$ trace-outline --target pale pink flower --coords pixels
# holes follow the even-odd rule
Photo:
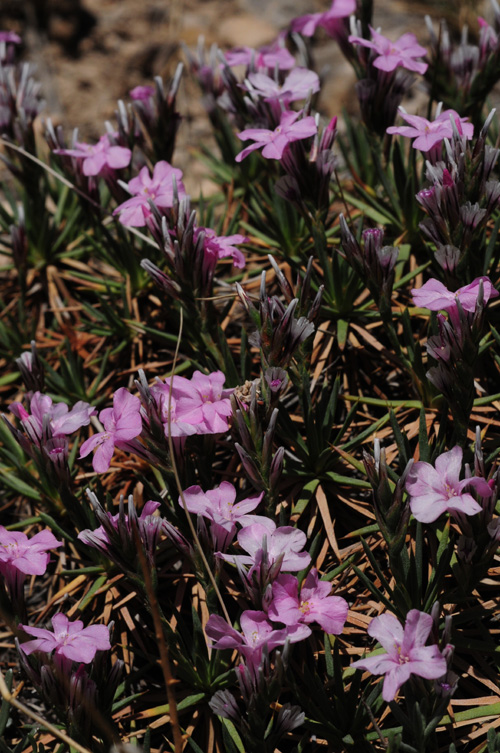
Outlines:
[[[378,32],[370,26],[372,41],[367,40],[362,37],[349,36],[348,41],[353,44],[357,44],[374,50],[378,56],[373,62],[373,66],[383,71],[390,72],[394,70],[398,67],[402,67],[408,70],[416,72],[423,75],[426,71],[428,67],[428,63],[418,62],[413,58],[424,56],[428,51],[418,43],[415,35],[411,33],[403,34],[395,43]]]
[[[426,462],[420,461],[415,463],[409,472],[406,484],[406,490],[410,497],[410,507],[413,515],[418,521],[426,523],[432,522],[445,512],[456,512],[468,515],[474,515],[482,510],[480,504],[464,489],[473,488],[481,497],[491,497],[492,491],[486,480],[480,477],[465,478],[461,482],[459,478],[461,473],[463,452],[461,447],[457,446],[451,450],[440,455],[435,462],[435,467]]]
[[[175,396],[175,384],[183,377],[174,376],[173,380],[174,390],[170,397],[170,378],[164,382],[158,381],[150,388],[157,407],[160,419],[163,423],[165,436],[180,437],[190,436],[198,433],[198,427],[203,421],[203,414],[194,388],[189,396],[184,395],[179,401]]]
[[[58,149],[54,150],[54,154],[70,156],[83,159],[82,168],[84,176],[95,176],[99,174],[107,167],[111,169],[121,169],[127,167],[130,163],[132,154],[131,150],[125,147],[117,146],[111,144],[107,135],[103,135],[95,145],[89,144],[82,142],[75,142],[73,149]]]
[[[318,26],[324,27],[328,34],[334,35],[337,29],[340,19],[345,18],[356,12],[356,0],[333,0],[331,7],[328,11],[321,13],[308,14],[297,18],[292,21],[291,26],[292,31],[299,32],[306,36],[312,36]]]
[[[411,290],[414,302],[416,306],[428,309],[434,311],[456,309],[458,300],[465,311],[472,313],[475,311],[481,283],[482,281],[484,303],[488,302],[490,298],[494,298],[499,295],[498,291],[494,288],[490,280],[487,276],[482,276],[467,285],[460,288],[454,292],[449,291],[442,282],[435,279],[428,280],[421,288]]]
[[[441,143],[444,138],[451,139],[453,132],[451,118],[453,118],[459,132],[468,139],[472,138],[474,129],[472,123],[467,122],[468,118],[462,118],[453,110],[444,110],[434,121],[430,121],[423,117],[406,113],[400,107],[399,114],[410,125],[404,126],[392,126],[386,129],[388,134],[396,134],[415,139],[412,145],[414,148],[423,152],[427,152]]]
[[[246,520],[252,517],[247,514],[252,512],[259,504],[264,494],[254,495],[236,503],[236,488],[228,482],[223,481],[219,487],[205,492],[197,485],[192,486],[182,492],[188,512],[205,517],[212,521],[212,535],[214,542],[214,548],[226,549],[236,532],[236,522],[244,525]],[[183,506],[183,499],[179,496],[179,504]]]
[[[263,46],[256,50],[247,46],[237,47],[230,50],[224,53],[224,58],[228,66],[232,67],[240,65],[250,66],[252,62],[256,69],[264,68],[275,70],[276,66],[281,70],[289,70],[295,66],[295,59],[284,45],[284,42],[280,36],[277,40],[270,45]]]
[[[303,68],[294,68],[287,76],[281,85],[273,78],[263,73],[251,73],[246,80],[247,88],[249,92],[254,92],[263,99],[268,102],[275,100],[281,100],[286,107],[289,103],[306,98],[310,92],[315,93],[319,91],[320,87],[320,83],[318,75],[313,71]]]
[[[233,555],[219,554],[221,558],[233,564],[239,563],[250,566],[249,577],[255,571],[259,571],[264,559],[264,555],[267,554],[267,566],[271,565],[279,559],[281,560],[281,571],[294,572],[302,570],[309,565],[311,558],[308,552],[302,551],[307,541],[306,534],[299,529],[289,526],[276,527],[274,521],[263,516],[254,516],[254,522],[244,527],[238,534],[237,540],[242,549],[248,553],[244,555]]]
[[[202,434],[221,433],[229,430],[228,418],[232,413],[230,395],[233,391],[232,389],[224,389],[225,375],[220,370],[206,375],[196,370],[190,380],[182,377],[174,377],[174,389],[173,393],[177,400],[177,405],[183,410],[200,410],[203,418],[196,426],[197,433]]]
[[[54,653],[55,658],[61,662],[64,659],[85,664],[90,663],[98,650],[110,650],[109,629],[103,625],[94,625],[84,628],[81,620],[70,622],[64,614],[58,613],[52,619],[53,632],[47,629],[31,627],[26,625],[19,625],[29,635],[35,636],[35,640],[20,644],[20,649],[28,655],[34,652]]]
[[[11,31],[0,31],[0,42],[10,43],[15,44],[20,44],[22,40],[15,32]]]
[[[91,416],[97,413],[96,409],[86,402],[78,401],[70,410],[67,404],[62,402],[54,404],[50,397],[37,391],[32,396],[30,402],[31,415],[20,402],[11,403],[9,409],[21,422],[29,422],[33,430],[29,436],[37,435],[42,439],[44,419],[48,422],[53,437],[72,434],[80,428],[89,424]]]
[[[292,626],[301,623],[317,622],[326,633],[338,635],[342,632],[348,613],[348,603],[341,597],[331,596],[331,583],[319,580],[317,570],[313,568],[307,576],[298,594],[298,579],[294,576],[287,574],[280,574],[272,586],[272,600],[268,610],[269,619]]]
[[[254,668],[258,667],[262,658],[262,651],[265,646],[269,652],[278,646],[284,645],[287,639],[291,642],[296,642],[302,640],[308,636],[310,632],[307,627],[302,625],[276,630],[267,619],[267,615],[263,611],[247,610],[241,614],[240,622],[242,633],[238,632],[221,617],[212,614],[206,624],[205,633],[212,639],[214,648],[221,650],[228,649],[237,649],[245,658],[248,664]]]
[[[398,690],[413,674],[428,679],[437,679],[445,675],[447,668],[446,660],[436,645],[425,646],[433,625],[432,616],[414,609],[408,613],[404,629],[394,615],[386,613],[373,619],[368,628],[368,634],[381,644],[387,653],[355,661],[351,667],[366,670],[376,675],[385,675],[382,693],[383,699],[387,702],[393,701]]]
[[[176,183],[178,199],[186,198],[186,194],[182,179],[183,171],[172,167],[167,161],[160,161],[154,166],[153,177],[146,166],[141,169],[138,175],[128,183],[128,189],[133,197],[128,199],[114,210],[113,215],[119,214],[120,222],[126,226],[141,227],[146,225],[146,218],[151,215],[150,200],[159,208],[172,208],[174,201],[174,178]]]
[[[301,112],[284,111],[281,116],[280,123],[274,131],[260,128],[252,129],[246,129],[238,134],[239,138],[244,141],[252,139],[255,143],[247,147],[235,157],[236,162],[240,162],[253,151],[263,147],[262,155],[268,159],[280,159],[289,143],[310,137],[317,133],[317,127],[314,117],[308,116],[299,120]]]
[[[139,398],[130,394],[126,388],[120,388],[113,395],[113,408],[106,408],[100,412],[99,419],[105,427],[105,431],[96,433],[82,444],[79,457],[83,458],[96,449],[92,462],[94,470],[100,474],[109,469],[115,446],[119,448],[121,444],[138,436],[142,430],[142,422],[140,412],[141,404]]]
[[[58,541],[49,530],[44,530],[29,538],[25,533],[17,531],[9,531],[0,525],[0,572],[13,594],[24,581],[26,575],[43,575],[50,560],[49,550],[57,548],[63,545],[63,541]]]

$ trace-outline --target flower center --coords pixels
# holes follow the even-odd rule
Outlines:
[[[300,612],[305,615],[309,614],[311,607],[310,603],[306,600],[307,601],[301,601],[299,608]]]

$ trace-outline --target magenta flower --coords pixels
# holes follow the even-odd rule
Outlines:
[[[181,377],[174,376],[174,390],[170,397],[170,378],[165,382],[158,381],[151,388],[151,393],[154,398],[160,418],[163,424],[165,436],[180,437],[190,436],[198,433],[198,427],[203,421],[203,413],[194,393],[191,398],[185,397],[179,400],[175,396],[175,384]]]
[[[146,225],[146,218],[151,215],[149,203],[150,199],[158,208],[172,208],[174,201],[174,177],[177,188],[178,199],[186,198],[186,194],[182,179],[182,171],[172,167],[167,161],[160,161],[154,167],[152,178],[147,167],[141,169],[138,176],[132,179],[128,184],[128,189],[133,196],[120,205],[114,210],[113,215],[120,214],[120,222],[124,225],[134,227],[141,227]]]
[[[120,445],[138,436],[142,430],[142,422],[140,412],[140,402],[139,398],[130,394],[126,388],[119,388],[113,396],[113,408],[106,408],[100,412],[99,419],[105,427],[105,431],[97,433],[84,442],[80,451],[80,458],[84,458],[94,450],[96,450],[92,462],[94,470],[100,474],[109,469],[115,446],[120,449]]]
[[[292,21],[291,26],[292,31],[299,32],[306,36],[312,36],[318,26],[324,27],[327,33],[334,34],[338,25],[340,19],[345,18],[356,12],[356,0],[333,0],[330,10],[323,13],[308,14],[297,18]]]
[[[288,574],[280,574],[272,586],[272,600],[268,610],[269,619],[291,626],[301,623],[317,622],[326,633],[338,635],[342,632],[348,613],[348,603],[341,597],[331,596],[331,584],[325,581],[319,581],[317,569],[312,569],[307,576],[303,584],[299,596],[298,589],[298,581],[296,577]]]
[[[451,450],[440,455],[435,462],[435,467],[426,462],[420,461],[415,463],[409,472],[406,484],[406,490],[410,497],[410,505],[412,513],[418,521],[426,523],[432,522],[445,512],[457,512],[467,515],[474,515],[482,510],[478,502],[467,492],[462,491],[469,487],[474,488],[481,497],[491,497],[492,491],[486,480],[480,477],[465,478],[461,482],[459,478],[461,473],[463,452],[461,447],[457,446]]]
[[[52,437],[72,434],[80,428],[89,424],[91,416],[97,413],[96,409],[87,403],[79,400],[70,410],[67,404],[62,402],[54,404],[50,397],[37,391],[32,396],[30,402],[30,415],[21,403],[15,402],[10,405],[10,411],[21,421],[30,425],[30,436],[37,436],[42,440],[44,419],[48,422]]]
[[[281,100],[286,108],[290,102],[292,102],[306,98],[310,92],[315,93],[319,91],[320,87],[320,83],[318,75],[313,71],[303,68],[294,68],[285,79],[283,84],[280,85],[276,80],[262,73],[250,73],[246,81],[251,85],[246,87],[250,92],[254,92],[263,99],[268,102],[275,100]]]
[[[473,125],[467,122],[467,118],[462,118],[453,110],[446,110],[439,115],[434,121],[430,121],[422,117],[408,114],[400,108],[399,111],[401,117],[410,125],[406,126],[392,126],[386,129],[388,134],[396,134],[415,139],[412,146],[417,149],[423,152],[427,152],[441,143],[444,138],[452,139],[453,131],[451,119],[452,117],[459,132],[469,139],[473,137]]]
[[[387,702],[393,701],[398,690],[413,674],[428,679],[437,679],[445,675],[447,668],[446,660],[436,645],[425,646],[433,625],[432,616],[414,609],[407,614],[404,631],[396,617],[387,613],[373,619],[368,628],[368,634],[381,644],[387,653],[355,661],[351,666],[358,669],[363,669],[377,675],[385,674],[382,694],[383,699]]]
[[[47,565],[50,559],[49,550],[57,548],[63,545],[63,541],[58,541],[49,530],[43,530],[30,538],[22,532],[5,530],[4,526],[0,526],[0,571],[11,593],[16,593],[24,581],[26,575],[43,575],[46,571]]]
[[[123,147],[110,144],[108,135],[103,135],[99,140],[97,144],[92,145],[84,142],[76,142],[73,149],[58,149],[54,150],[54,154],[64,155],[83,159],[82,169],[84,176],[95,176],[101,173],[106,167],[114,170],[124,168],[130,164],[132,153],[130,149]]]
[[[239,138],[244,141],[251,139],[256,142],[246,148],[235,157],[236,162],[240,162],[253,151],[263,147],[262,155],[268,159],[280,159],[289,143],[310,137],[317,133],[317,127],[314,117],[308,116],[299,120],[301,112],[284,111],[281,116],[280,125],[273,131],[266,129],[246,129],[238,134]]]
[[[236,532],[236,522],[244,525],[249,513],[256,509],[263,497],[263,493],[249,497],[235,504],[236,490],[234,486],[228,482],[223,481],[218,488],[204,492],[199,485],[194,485],[183,491],[183,495],[186,506],[190,513],[201,515],[212,521],[212,534],[214,541],[214,548],[226,549]],[[181,496],[178,503],[183,506]]]
[[[213,267],[220,258],[232,257],[234,266],[238,268],[244,268],[245,264],[245,255],[237,248],[235,244],[247,243],[249,239],[241,234],[237,234],[230,236],[217,236],[213,229],[201,227],[194,229],[194,236],[193,243],[195,244],[200,233],[204,232],[205,237],[204,242],[204,251],[208,267]]]
[[[85,664],[90,663],[98,650],[110,650],[109,629],[103,625],[94,625],[84,628],[81,620],[70,622],[64,614],[58,613],[52,619],[53,632],[46,629],[32,627],[25,625],[19,625],[29,635],[35,636],[35,640],[29,641],[20,645],[21,650],[28,655],[34,652],[54,653],[56,660],[65,665],[64,659]]]
[[[402,67],[408,70],[416,72],[423,75],[426,71],[428,67],[428,63],[418,62],[413,58],[424,56],[428,51],[418,43],[414,34],[409,33],[403,34],[395,43],[378,32],[370,26],[372,41],[367,40],[361,37],[349,36],[348,41],[353,44],[357,44],[372,49],[378,55],[373,62],[373,66],[381,70],[388,72],[394,71],[398,67]]]
[[[244,527],[238,534],[237,541],[247,555],[233,555],[219,554],[221,558],[234,564],[240,563],[251,566],[249,577],[255,571],[259,570],[264,558],[264,554],[267,553],[267,565],[271,565],[281,557],[281,571],[293,572],[301,570],[309,565],[311,558],[308,552],[302,551],[307,541],[306,534],[299,529],[289,526],[277,527],[271,519],[261,516],[255,516],[253,523]]]
[[[472,313],[475,311],[481,282],[483,287],[484,304],[488,302],[490,298],[494,298],[499,295],[498,291],[494,288],[490,280],[487,276],[482,276],[467,285],[460,288],[454,292],[449,291],[441,282],[435,279],[428,280],[421,288],[411,290],[415,305],[433,311],[456,309],[457,299],[465,311]]]
[[[245,658],[248,664],[255,668],[260,664],[262,657],[262,651],[265,645],[269,651],[285,643],[288,638],[292,643],[305,639],[310,633],[305,625],[297,625],[290,629],[286,628],[277,630],[269,622],[265,613],[261,611],[247,610],[242,613],[240,620],[242,633],[238,632],[221,617],[212,614],[206,624],[205,632],[213,641],[213,646],[219,650],[230,649],[237,649]]]

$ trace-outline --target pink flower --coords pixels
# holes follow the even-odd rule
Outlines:
[[[256,50],[246,46],[234,48],[224,53],[224,59],[229,67],[241,65],[249,66],[253,63],[256,68],[265,68],[274,70],[277,66],[279,70],[289,70],[295,66],[295,59],[285,46],[280,36],[275,42],[270,45],[263,46]]]
[[[62,546],[63,542],[57,540],[49,530],[43,530],[30,538],[22,532],[5,530],[4,526],[0,526],[0,571],[10,589],[14,592],[24,581],[26,575],[43,575],[46,571],[47,565],[50,559],[49,550]]]
[[[193,242],[196,243],[198,236],[203,231],[205,236],[204,243],[204,250],[208,266],[214,266],[219,259],[228,257],[232,257],[234,266],[238,268],[244,268],[245,264],[245,256],[234,244],[248,243],[249,239],[243,235],[237,234],[230,236],[217,236],[214,229],[199,227],[194,229],[194,237]]]
[[[456,446],[451,450],[440,455],[435,462],[435,467],[426,462],[420,461],[414,464],[408,475],[406,489],[410,497],[410,505],[412,513],[418,521],[426,523],[432,522],[445,512],[459,512],[466,515],[474,515],[482,510],[478,502],[467,492],[462,491],[468,487],[474,488],[481,497],[491,497],[492,491],[486,480],[480,477],[466,478],[460,481],[463,451],[460,446]]]
[[[324,27],[327,33],[333,34],[335,31],[340,19],[347,17],[356,12],[356,0],[333,0],[330,10],[323,13],[308,14],[297,18],[292,21],[291,26],[292,31],[299,32],[306,36],[312,36],[318,26]]]
[[[32,396],[30,402],[30,415],[21,403],[12,403],[9,408],[15,416],[24,423],[29,423],[32,430],[29,435],[42,438],[44,419],[48,421],[52,437],[72,434],[80,428],[89,424],[91,416],[97,413],[96,409],[87,403],[79,400],[70,410],[67,404],[62,402],[54,404],[50,397],[37,391]]]
[[[270,651],[278,646],[283,645],[288,638],[291,642],[300,641],[307,637],[310,633],[305,626],[298,625],[291,629],[274,629],[263,611],[247,610],[242,613],[240,620],[242,634],[237,631],[222,618],[216,615],[211,615],[206,625],[205,632],[213,641],[213,646],[219,650],[230,649],[237,649],[245,658],[248,664],[255,668],[260,664],[264,645]]]
[[[337,635],[342,632],[348,614],[348,605],[344,598],[330,595],[331,591],[331,584],[325,581],[319,581],[317,569],[312,569],[307,576],[303,584],[299,596],[298,589],[298,581],[296,577],[288,574],[280,574],[272,586],[272,600],[268,610],[269,618],[274,621],[282,622],[286,625],[295,625],[299,623],[318,623],[325,632]]]
[[[484,303],[488,302],[490,298],[494,298],[499,295],[498,291],[494,288],[490,280],[487,276],[482,276],[467,285],[460,288],[454,292],[449,291],[441,282],[435,279],[428,280],[421,288],[411,290],[415,305],[433,311],[456,309],[456,303],[458,299],[463,309],[471,313],[475,312],[481,281],[483,288]]]
[[[20,44],[22,40],[15,32],[11,31],[0,31],[0,42],[11,43],[16,44]]]
[[[130,90],[129,94],[132,99],[142,101],[147,101],[154,96],[155,92],[155,87],[149,86],[139,85]]]
[[[127,167],[130,163],[132,154],[131,150],[127,148],[110,144],[108,135],[103,135],[95,145],[88,144],[84,142],[76,142],[73,149],[56,149],[53,153],[83,159],[82,171],[85,176],[95,176],[102,172],[104,168],[119,169]]]
[[[417,62],[414,58],[422,56],[428,53],[426,49],[417,43],[417,40],[414,34],[409,33],[403,34],[395,43],[378,32],[370,26],[372,41],[367,40],[361,37],[349,36],[348,41],[374,50],[378,55],[373,62],[373,66],[381,70],[389,72],[395,70],[396,67],[402,67],[408,70],[416,72],[423,75],[426,71],[428,67],[427,63]]]
[[[55,652],[55,658],[60,661],[64,659],[85,664],[90,663],[98,650],[110,650],[109,631],[105,625],[94,625],[84,628],[81,620],[70,622],[64,614],[58,613],[52,619],[53,632],[46,629],[32,627],[24,625],[19,626],[30,635],[35,636],[36,639],[19,645],[23,652],[28,655],[37,651],[48,653]]]
[[[288,75],[282,85],[278,84],[276,80],[262,73],[253,73],[249,74],[247,80],[251,86],[247,87],[250,92],[254,92],[266,101],[281,100],[286,107],[289,103],[306,98],[310,92],[315,93],[319,91],[320,87],[320,83],[318,75],[313,71],[303,68],[294,68]]]
[[[382,694],[383,699],[387,702],[393,701],[398,690],[413,674],[428,679],[437,679],[446,674],[447,664],[437,645],[425,646],[433,625],[432,616],[414,609],[408,613],[404,631],[396,617],[387,613],[373,619],[368,628],[368,634],[379,642],[387,653],[355,661],[351,666],[358,669],[363,669],[377,675],[385,674]]]
[[[197,426],[197,433],[202,434],[221,433],[229,430],[228,418],[232,413],[230,398],[233,389],[224,389],[225,375],[220,370],[206,375],[199,371],[195,371],[190,381],[180,376],[174,382],[174,394],[181,405],[185,408],[188,400],[193,409],[201,410],[202,420]]]
[[[167,379],[165,383],[158,381],[151,389],[157,403],[165,429],[165,435],[168,436],[169,418],[169,395],[171,381],[172,385],[170,428],[172,436],[185,436],[195,434],[203,434],[220,433],[228,431],[229,427],[227,419],[232,412],[229,396],[233,390],[223,388],[225,375],[220,371],[205,375],[196,370],[191,379],[179,376],[174,376],[173,380]]]
[[[239,138],[244,141],[251,139],[257,142],[246,148],[235,157],[236,162],[240,162],[253,151],[263,147],[262,155],[268,159],[280,159],[289,143],[310,137],[317,133],[317,127],[314,117],[310,116],[298,120],[302,112],[284,111],[281,116],[280,125],[273,131],[266,129],[246,129],[238,134]]]
[[[81,448],[79,457],[84,458],[96,448],[92,463],[94,470],[99,473],[105,472],[109,468],[114,451],[115,445],[119,448],[121,444],[138,436],[142,430],[142,422],[140,412],[140,402],[139,398],[130,394],[126,388],[119,388],[113,396],[113,408],[106,408],[100,412],[99,419],[105,428],[104,432],[97,433],[84,442]]]
[[[306,534],[299,529],[289,526],[277,527],[271,519],[261,516],[255,516],[253,523],[240,530],[237,539],[242,549],[247,552],[247,555],[218,555],[223,559],[234,564],[239,563],[251,566],[249,577],[255,571],[259,570],[264,559],[264,554],[267,553],[267,564],[271,565],[281,557],[281,570],[291,572],[302,570],[310,564],[311,558],[308,552],[302,551],[307,541]]]
[[[133,196],[120,205],[114,210],[113,215],[120,214],[120,222],[126,226],[141,227],[146,225],[146,218],[152,214],[149,205],[150,200],[159,208],[172,208],[174,201],[174,177],[176,182],[178,198],[182,199],[187,195],[182,181],[182,171],[172,167],[167,161],[160,161],[154,167],[152,178],[147,167],[141,169],[138,176],[132,179],[128,184],[128,189]]]
[[[408,114],[400,108],[399,112],[401,116],[410,126],[392,126],[387,129],[387,133],[392,134],[396,134],[415,139],[412,146],[417,149],[423,152],[427,152],[441,143],[444,138],[452,139],[453,131],[451,119],[452,117],[459,131],[468,139],[473,138],[473,125],[467,122],[467,118],[462,118],[453,110],[446,110],[439,115],[434,121],[430,121],[422,117]]]
[[[190,513],[201,515],[212,521],[212,533],[215,548],[225,549],[233,538],[236,531],[236,522],[244,525],[249,513],[256,509],[263,497],[263,493],[249,497],[235,504],[236,490],[232,484],[223,481],[218,488],[204,492],[199,485],[194,485],[183,491],[183,495],[187,508]],[[183,506],[181,496],[178,503]]]

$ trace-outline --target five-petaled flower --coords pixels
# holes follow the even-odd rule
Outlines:
[[[103,135],[96,144],[90,144],[83,142],[75,142],[73,149],[58,149],[54,150],[55,154],[68,156],[83,159],[82,169],[84,176],[95,176],[101,173],[106,167],[113,170],[125,168],[130,164],[132,153],[130,149],[116,145],[111,144],[108,135]]]
[[[407,33],[403,35],[395,42],[384,36],[370,26],[372,40],[370,41],[361,37],[353,36],[349,36],[349,42],[363,46],[372,49],[378,55],[373,62],[373,66],[381,70],[388,72],[392,72],[398,67],[402,67],[406,69],[420,74],[424,74],[429,66],[425,63],[416,61],[415,58],[426,55],[427,49],[418,44],[415,35],[411,33]]]
[[[480,477],[465,478],[461,482],[459,478],[461,473],[463,452],[461,447],[456,446],[450,450],[440,455],[435,462],[435,467],[426,462],[420,461],[415,463],[409,472],[406,484],[406,490],[410,497],[410,507],[414,516],[418,521],[426,523],[432,522],[445,512],[456,512],[468,515],[474,515],[482,510],[482,506],[464,489],[473,488],[481,497],[491,497],[492,491],[486,480]]]
[[[348,603],[341,597],[331,596],[331,583],[319,580],[317,570],[313,568],[308,574],[298,594],[298,578],[289,574],[280,574],[272,586],[272,600],[268,610],[269,619],[291,626],[301,623],[318,623],[325,632],[337,635],[342,632],[348,613]]]
[[[281,100],[286,107],[289,103],[306,98],[310,92],[315,93],[319,91],[320,87],[320,83],[318,75],[313,71],[304,68],[296,67],[287,76],[281,85],[273,78],[263,73],[253,73],[249,74],[245,82],[247,90],[255,93],[267,102]]]
[[[139,398],[130,394],[126,388],[119,388],[113,396],[113,408],[106,408],[100,412],[99,419],[106,430],[95,434],[83,443],[80,452],[80,458],[84,458],[96,448],[92,463],[94,470],[99,473],[105,472],[109,468],[113,454],[116,445],[119,449],[121,444],[138,436],[142,430],[142,422],[140,412],[140,402]]]
[[[57,540],[49,530],[44,530],[29,538],[25,533],[18,531],[9,531],[0,525],[0,572],[12,593],[16,592],[18,587],[24,582],[26,575],[44,575],[50,558],[49,550],[62,546],[62,542]]]
[[[434,121],[430,121],[423,117],[409,114],[400,108],[398,114],[410,125],[402,126],[392,126],[386,129],[388,134],[396,134],[415,139],[411,146],[423,152],[428,152],[442,142],[444,138],[451,139],[453,133],[452,118],[460,133],[468,139],[472,138],[474,129],[472,123],[467,122],[467,118],[462,118],[453,110],[445,110],[436,117]]]
[[[109,629],[104,625],[94,625],[84,628],[84,623],[79,620],[70,622],[64,614],[58,613],[52,617],[53,632],[46,629],[20,625],[23,630],[36,639],[20,644],[21,650],[28,655],[34,652],[54,653],[55,660],[64,666],[69,662],[74,661],[88,665],[94,658],[97,650],[110,650]]]
[[[413,674],[426,679],[437,679],[445,675],[447,668],[446,660],[436,644],[425,646],[433,625],[433,619],[429,614],[413,609],[408,613],[404,629],[393,614],[383,614],[373,619],[368,628],[368,634],[381,644],[386,653],[356,661],[350,666],[359,669],[366,670],[376,675],[385,675],[382,693],[383,699],[387,702],[393,701],[398,690]]]
[[[310,116],[300,119],[301,112],[284,111],[281,116],[280,123],[274,131],[260,128],[246,129],[238,134],[239,138],[244,141],[251,139],[256,142],[243,150],[234,158],[237,162],[241,161],[253,151],[263,147],[262,155],[268,159],[280,159],[289,143],[310,137],[317,133],[317,125],[314,117]]]
[[[178,198],[182,200],[186,195],[185,189],[181,179],[183,174],[181,170],[174,168],[166,161],[160,161],[154,165],[152,177],[146,166],[141,169],[138,175],[128,183],[128,189],[132,196],[114,210],[113,215],[120,214],[119,220],[124,225],[134,227],[141,227],[146,225],[146,218],[151,215],[150,200],[159,208],[171,208],[174,203],[174,179]]]

